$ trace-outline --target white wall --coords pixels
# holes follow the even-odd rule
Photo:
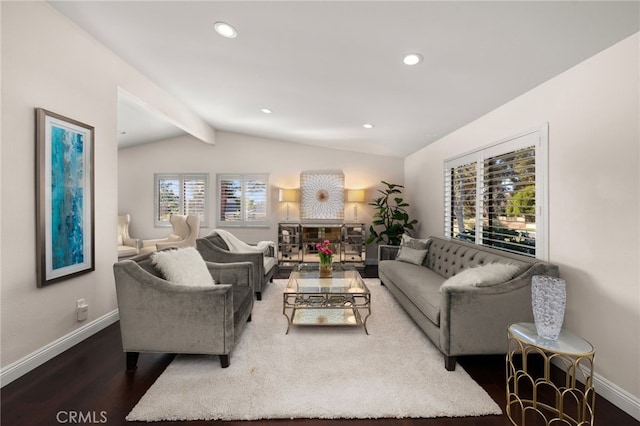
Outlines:
[[[112,265],[117,259],[116,248],[118,152],[117,147],[117,90],[120,86],[151,103],[185,127],[195,126],[195,132],[211,139],[214,132],[197,117],[188,115],[184,108],[171,97],[134,70],[44,2],[2,2],[2,117],[1,200],[2,204],[0,260],[3,266],[1,272],[1,360],[4,374],[4,367],[25,359],[33,353],[115,310],[116,304]],[[40,107],[95,126],[95,271],[42,288],[36,286],[35,231],[35,107]],[[83,323],[76,322],[75,305],[78,298],[85,298],[89,305],[89,319]]]
[[[447,158],[519,133],[549,122],[550,260],[560,266],[561,275],[567,280],[568,296],[565,328],[590,341],[596,348],[596,373],[636,398],[640,398],[640,307],[639,147],[640,143],[639,70],[639,38],[636,34],[412,155],[405,160],[405,183],[421,226],[420,235],[443,235],[443,161]]]
[[[264,240],[277,241],[277,222],[286,220],[286,206],[278,201],[278,188],[300,188],[299,176],[302,170],[341,169],[345,175],[345,189],[365,189],[366,200],[377,197],[381,179],[402,185],[404,177],[403,170],[403,159],[308,146],[232,133],[217,131],[215,146],[202,144],[192,137],[187,136],[119,150],[119,212],[131,214],[130,234],[134,237],[146,239],[165,236],[171,231],[166,228],[153,228],[154,204],[154,173],[177,173],[188,172],[209,173],[210,192],[209,215],[209,229],[201,229],[200,236],[205,235],[215,227],[215,195],[216,173],[268,173],[270,178],[270,204],[271,219],[268,227],[230,229],[237,237],[249,242]],[[372,208],[363,203],[358,206],[358,220],[371,223]],[[291,203],[289,220],[299,220],[299,203]],[[354,220],[353,204],[345,202],[345,221]],[[373,259],[377,256],[375,244],[368,247],[368,257]]]

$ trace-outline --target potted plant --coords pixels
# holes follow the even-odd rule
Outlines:
[[[316,244],[316,248],[320,259],[320,278],[328,277],[332,277],[332,268],[333,256],[334,252],[330,248],[330,240],[324,240],[322,244],[320,243]]]
[[[370,228],[370,234],[366,241],[367,245],[373,242],[394,245],[400,245],[403,234],[408,230],[414,230],[413,226],[418,222],[414,219],[411,221],[406,209],[410,205],[404,201],[402,197],[402,190],[405,186],[381,181],[387,188],[383,190],[378,190],[382,195],[367,204],[375,207],[374,219]],[[374,227],[383,227],[378,231]]]

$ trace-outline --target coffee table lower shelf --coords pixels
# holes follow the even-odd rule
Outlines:
[[[318,294],[305,294],[304,296],[284,293],[283,314],[287,319],[288,325],[285,335],[289,333],[291,325],[310,326],[362,326],[368,336],[368,333],[366,322],[371,313],[370,306],[370,294],[353,295],[349,297],[336,297],[336,295]]]

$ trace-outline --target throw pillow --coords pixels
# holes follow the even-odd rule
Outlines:
[[[463,270],[459,273],[451,277],[444,282],[441,287],[448,287],[471,286],[481,287],[494,285],[505,282],[516,276],[520,269],[518,265],[513,264],[495,263],[469,268]]]
[[[421,265],[425,258],[428,250],[424,249],[424,250],[415,249],[407,246],[403,246],[396,256],[396,260],[414,264]]]
[[[180,249],[160,251],[152,255],[152,262],[161,272],[167,280],[175,283],[192,286],[210,286],[215,284],[204,260],[198,251],[193,247],[180,248]]]
[[[403,234],[402,237],[401,244],[395,259],[399,261],[421,265],[427,255],[429,239],[418,239],[410,237],[408,234]]]
[[[426,250],[428,246],[429,239],[418,239],[410,237],[407,233],[402,235],[401,247],[408,247],[413,249],[422,250]]]

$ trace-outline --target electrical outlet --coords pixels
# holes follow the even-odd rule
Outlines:
[[[84,298],[77,300],[76,305],[77,321],[82,322],[80,321],[85,321],[88,317],[88,310],[89,306],[86,302]]]

